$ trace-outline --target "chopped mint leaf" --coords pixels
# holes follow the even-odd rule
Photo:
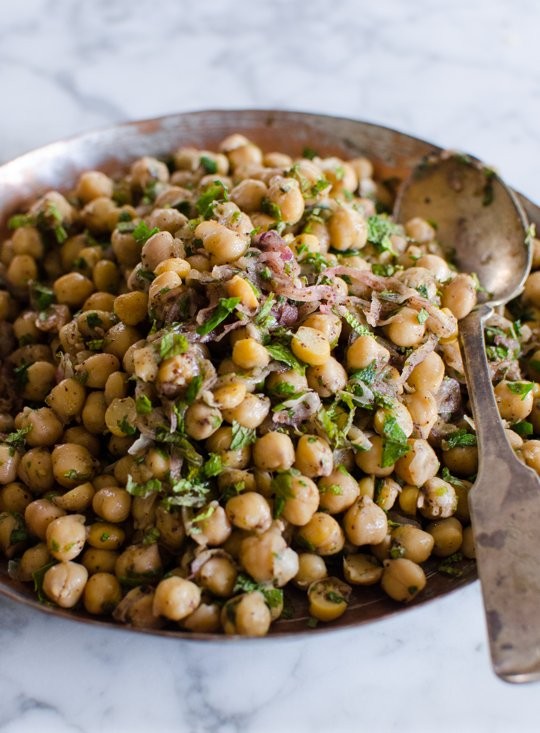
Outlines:
[[[534,382],[521,381],[519,382],[509,382],[507,386],[510,391],[515,394],[519,395],[522,401],[523,401],[534,388]]]
[[[207,219],[212,216],[215,205],[220,202],[227,201],[229,197],[227,190],[221,181],[217,180],[214,183],[207,187],[197,200],[195,205],[197,211],[203,218]]]
[[[241,299],[238,297],[232,297],[228,298],[220,298],[218,305],[208,320],[203,324],[197,328],[197,333],[202,336],[208,334],[212,331],[219,325],[235,310]]]
[[[136,406],[136,410],[138,414],[146,415],[150,413],[153,408],[151,400],[145,395],[141,395],[137,397],[135,402]]]
[[[200,164],[201,166],[207,174],[216,174],[218,170],[217,164],[215,160],[203,154],[200,158]]]
[[[233,420],[232,425],[232,440],[229,450],[239,450],[255,442],[256,438],[256,430],[242,426],[237,421]]]

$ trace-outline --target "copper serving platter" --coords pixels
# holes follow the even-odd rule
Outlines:
[[[23,208],[34,198],[51,189],[66,190],[73,186],[79,174],[85,170],[98,168],[112,174],[123,171],[135,158],[145,155],[164,156],[181,145],[213,148],[226,136],[234,132],[243,133],[267,151],[277,150],[298,156],[305,147],[315,148],[320,154],[350,157],[364,154],[374,161],[377,177],[399,183],[422,156],[440,151],[437,146],[386,127],[359,121],[323,115],[271,110],[213,110],[172,115],[160,118],[123,124],[85,134],[35,150],[0,167],[0,229],[6,235],[6,223],[10,215]],[[365,624],[437,598],[471,583],[477,576],[474,562],[467,561],[458,577],[451,577],[437,573],[435,564],[427,566],[428,584],[420,597],[406,607],[391,600],[377,588],[354,588],[348,612],[335,622],[310,629],[305,594],[294,590],[286,592],[290,617],[274,623],[268,638],[313,633]],[[134,629],[92,616],[80,610],[67,611],[37,601],[30,585],[19,583],[8,576],[6,560],[0,560],[0,593],[14,600],[55,616],[108,628],[123,629],[171,637],[198,640],[229,640],[233,637],[211,634],[194,634],[172,629],[146,630]],[[540,208],[518,193],[531,222],[540,227]]]

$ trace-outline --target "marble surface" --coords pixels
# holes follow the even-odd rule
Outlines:
[[[0,161],[47,142],[118,121],[202,108],[275,107],[341,114],[394,126],[446,146],[468,150],[496,166],[511,183],[540,202],[537,162],[540,149],[540,47],[537,36],[540,8],[536,0],[426,0],[363,2],[278,0],[262,3],[228,0],[201,3],[167,0],[94,0],[85,4],[64,0],[28,0],[5,7],[0,20]],[[538,685],[511,686],[498,681],[490,671],[479,587],[475,584],[444,599],[363,628],[293,641],[199,645],[86,627],[60,621],[0,598],[0,733],[164,731],[207,733],[327,732],[420,733],[426,731],[492,733],[538,730]]]

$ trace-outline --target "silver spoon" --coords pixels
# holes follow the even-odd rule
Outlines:
[[[494,172],[468,156],[445,152],[426,160],[416,167],[399,192],[394,214],[401,223],[417,215],[436,223],[438,241],[452,251],[459,270],[476,273],[485,290],[476,308],[460,322],[460,336],[467,383],[476,429],[479,452],[479,470],[469,498],[478,569],[482,590],[493,666],[497,675],[507,681],[522,682],[540,679],[540,483],[536,474],[516,457],[504,433],[492,387],[484,343],[484,323],[495,307],[506,303],[519,293],[529,272],[532,255],[525,214],[513,193]]]

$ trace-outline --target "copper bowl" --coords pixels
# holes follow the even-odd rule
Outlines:
[[[73,186],[80,173],[89,169],[100,169],[113,174],[123,171],[135,158],[145,155],[165,155],[183,144],[212,149],[226,136],[235,132],[242,133],[266,150],[277,150],[298,156],[305,147],[315,148],[320,154],[351,157],[363,154],[373,160],[377,177],[398,184],[422,156],[441,150],[437,146],[386,127],[344,118],[295,112],[267,110],[217,110],[177,114],[160,118],[123,124],[85,134],[35,150],[0,167],[0,228],[5,231],[8,217],[49,189],[66,190]],[[272,626],[270,637],[313,633],[363,624],[403,611],[405,607],[393,601],[377,588],[354,588],[350,605],[344,616],[334,622],[310,629],[305,595],[293,589],[286,594],[292,617],[281,619]],[[6,561],[0,559],[0,594],[39,610],[68,619],[91,623],[107,628],[126,629],[176,638],[204,640],[230,640],[224,635],[187,633],[179,630],[140,630],[93,617],[81,610],[66,610],[38,602],[30,586],[14,580],[8,574]],[[437,572],[435,563],[427,563],[428,582],[425,591],[406,608],[431,601],[476,580],[475,562],[469,561],[462,566],[460,576],[447,576]],[[518,194],[530,220],[540,227],[540,209],[527,199]]]

